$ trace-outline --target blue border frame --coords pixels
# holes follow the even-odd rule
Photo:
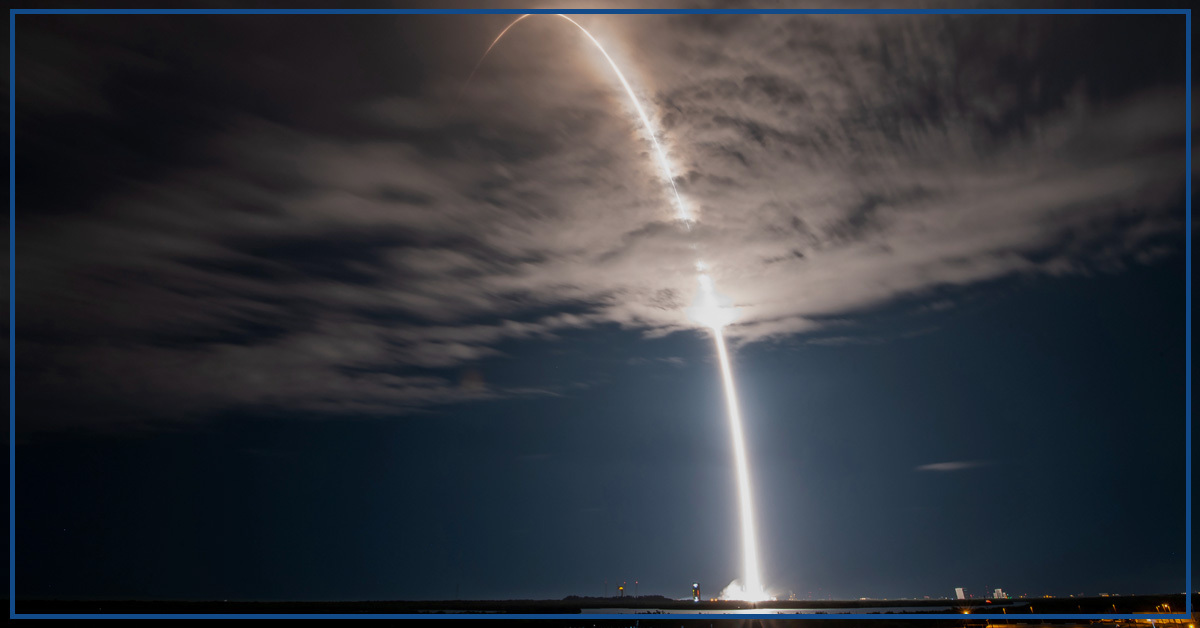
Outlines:
[[[289,619],[488,619],[712,619],[716,618],[780,619],[964,619],[964,614],[929,613],[895,614],[784,614],[770,613],[641,615],[637,614],[480,614],[472,613],[418,614],[17,614],[15,588],[15,267],[15,90],[15,17],[19,14],[170,14],[174,15],[219,14],[349,14],[356,15],[389,14],[423,15],[502,14],[712,14],[767,15],[781,14],[966,15],[1024,14],[1047,15],[1139,15],[1156,14],[1184,15],[1186,27],[1186,243],[1185,251],[1186,303],[1185,340],[1186,367],[1185,428],[1186,439],[1185,484],[1185,614],[1021,614],[1019,618],[1041,620],[1064,619],[1191,619],[1193,594],[1191,573],[1192,543],[1191,408],[1192,354],[1191,347],[1192,193],[1191,176],[1192,128],[1191,9],[710,9],[582,9],[564,10],[542,9],[126,9],[10,9],[10,357],[10,618],[50,619],[69,618],[149,619],[156,618],[196,619],[201,618],[232,619],[284,618]],[[977,616],[992,618],[991,613]]]

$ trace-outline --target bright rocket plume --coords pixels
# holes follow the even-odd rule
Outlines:
[[[689,312],[693,319],[710,328],[718,355],[735,458],[742,534],[744,577],[740,591],[732,594],[735,598],[752,601],[766,600],[767,596],[761,580],[748,463],[740,410],[731,364],[722,329],[733,320],[736,312],[732,307],[721,307],[712,280],[706,272],[700,272],[698,279],[701,286],[700,303]]]
[[[744,574],[737,599],[759,601],[767,599],[760,574],[749,470],[741,416],[731,364],[722,328],[734,320],[735,309],[721,304],[704,262],[696,262],[700,287],[697,304],[687,312],[692,320],[706,327],[711,331],[718,354],[735,458],[742,540]],[[670,163],[658,140],[654,126],[623,73],[598,40],[582,26],[567,15],[555,14],[578,28],[595,46],[605,59],[621,83],[654,148],[662,178],[670,185],[675,204],[677,219],[690,231],[693,220],[678,191]],[[533,14],[525,14],[520,16],[503,29],[488,47],[467,79],[471,80],[488,54],[514,25]]]

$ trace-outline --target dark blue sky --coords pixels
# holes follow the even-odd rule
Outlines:
[[[16,586],[19,597],[336,600],[595,596],[637,579],[640,593],[684,597],[693,581],[712,596],[742,574],[732,452],[712,340],[689,319],[699,259],[741,317],[728,329],[746,425],[765,583],[772,594],[819,598],[950,597],[955,587],[1022,594],[1177,593],[1184,588],[1184,43],[1179,16],[595,16],[579,17],[623,68],[650,118],[695,225],[683,230],[645,131],[604,59],[563,20],[531,17],[512,30],[464,84],[483,51],[510,19],[499,16],[121,16],[20,16],[17,21]]]
[[[595,386],[564,397],[487,402],[392,419],[228,416],[216,422],[121,434],[36,437],[18,447],[18,591],[21,596],[300,599],[491,598],[599,595],[605,582],[640,579],[642,592],[682,597],[692,579],[714,592],[734,576],[738,564],[731,456],[709,341],[687,333],[652,341],[609,328],[522,346],[520,353],[481,366],[485,376],[590,378]],[[754,345],[736,354],[756,485],[766,581],[773,591],[847,598],[945,596],[956,586],[1024,594],[1173,592],[1183,587],[1183,275],[1179,258],[1152,267],[1104,277],[1002,281],[970,291],[960,307],[927,314],[896,306],[866,316],[855,331],[885,339],[878,344],[819,346],[800,342]],[[919,465],[952,460],[980,461],[982,466],[956,471],[917,471]],[[685,367],[628,361],[682,356]]]

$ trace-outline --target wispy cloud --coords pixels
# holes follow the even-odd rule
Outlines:
[[[53,129],[67,102],[85,103],[98,128],[148,128],[152,137],[189,138],[177,161],[151,162],[108,176],[88,197],[59,199],[52,212],[21,211],[18,376],[27,395],[52,402],[62,391],[152,405],[161,413],[250,405],[328,412],[386,412],[550,389],[540,381],[509,389],[454,385],[441,371],[505,357],[504,342],[554,340],[567,331],[611,323],[656,337],[695,327],[685,314],[697,291],[693,265],[698,251],[742,317],[727,333],[738,344],[826,329],[829,317],[939,290],[930,312],[948,308],[945,290],[1014,274],[1051,275],[1111,271],[1168,257],[1182,226],[1184,92],[1173,82],[1133,76],[1123,83],[1052,46],[1058,22],[1048,19],[1025,46],[1018,74],[997,78],[991,59],[1012,57],[1006,37],[975,37],[997,23],[964,19],[859,19],[717,16],[589,16],[658,119],[681,192],[700,220],[690,233],[673,225],[671,204],[637,124],[602,66],[582,73],[590,57],[549,49],[560,23],[528,19],[464,92],[453,67],[431,67],[402,97],[375,89],[314,91],[310,99],[282,89],[288,115],[255,116],[272,93],[236,48],[179,50],[218,84],[196,86],[193,108],[220,123],[209,130],[185,127],[180,116],[145,119],[104,99],[134,75],[86,78],[101,54],[132,60],[120,31],[92,33],[102,50],[82,48],[84,40],[40,32],[61,71],[78,78],[62,92],[17,90],[32,143]],[[178,95],[153,93],[152,83],[137,87],[138,101],[174,112]],[[44,62],[32,48],[17,55],[20,77]],[[844,335],[811,340],[818,345],[868,344],[878,340]],[[356,58],[320,64],[371,74]],[[449,50],[433,50],[422,60],[457,59]],[[1104,81],[1104,99],[1084,88]],[[101,169],[105,155],[81,155]],[[237,100],[247,84],[258,90]]]
[[[872,337],[836,336],[815,338],[807,340],[807,344],[823,346],[872,345],[882,344],[886,341],[882,338]]]
[[[681,367],[686,366],[686,362],[682,357],[662,357],[652,358],[634,357],[626,361],[630,365],[664,364],[676,367]]]
[[[942,462],[923,465],[916,467],[916,471],[925,471],[948,472],[964,470],[986,466],[991,463],[987,461],[951,461],[949,462]]]

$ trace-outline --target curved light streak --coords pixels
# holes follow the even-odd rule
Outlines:
[[[693,222],[691,216],[678,191],[670,164],[658,140],[654,126],[639,101],[632,87],[618,66],[595,37],[577,22],[565,14],[554,14],[573,24],[591,41],[604,57],[619,80],[649,137],[655,151],[659,166],[662,171],[662,176],[671,187],[677,212],[677,217],[689,231]],[[505,34],[518,23],[532,14],[526,14],[520,16],[506,27],[489,46],[472,71],[467,80],[471,80],[486,57]]]
[[[761,580],[747,456],[741,416],[731,364],[722,328],[732,320],[731,308],[723,308],[718,301],[711,277],[705,272],[707,265],[699,260],[697,268],[700,287],[699,304],[692,317],[711,331],[717,349],[734,451],[739,498],[740,521],[742,530],[743,568],[742,598],[751,601],[759,601],[767,599]],[[578,28],[595,46],[604,57],[619,80],[649,137],[655,150],[662,176],[669,184],[672,191],[678,218],[689,231],[693,221],[678,191],[670,164],[658,140],[653,124],[621,70],[597,39],[579,23],[566,15],[556,14]],[[469,83],[488,54],[515,25],[532,14],[520,16],[503,29],[488,47],[467,79]]]

